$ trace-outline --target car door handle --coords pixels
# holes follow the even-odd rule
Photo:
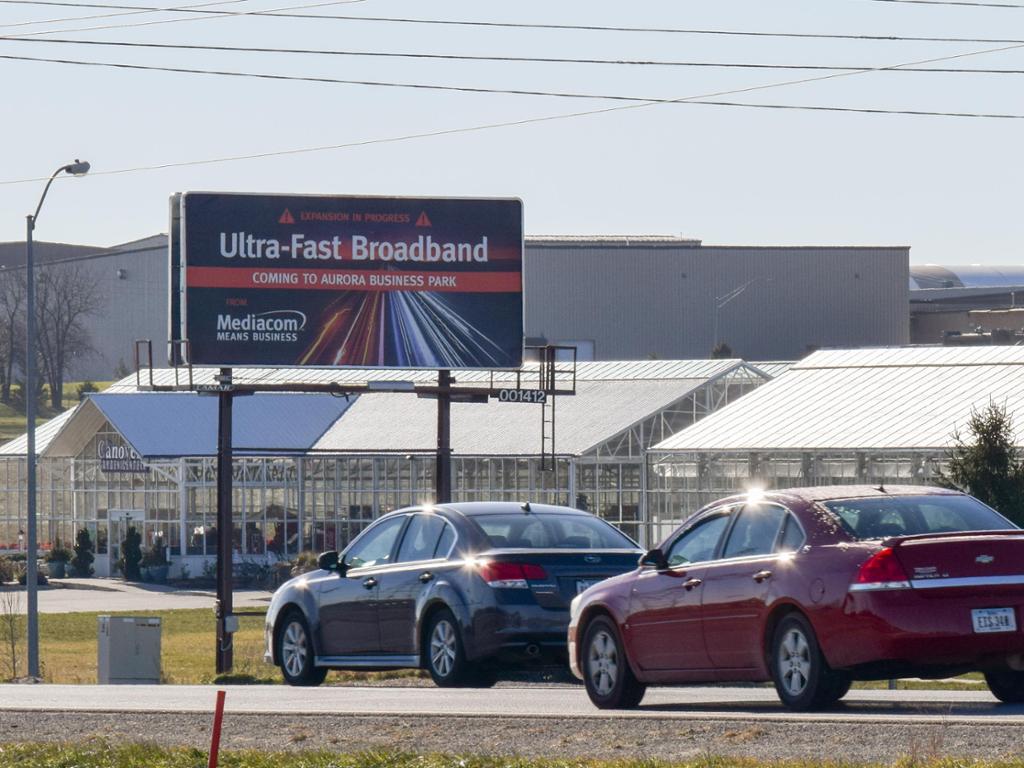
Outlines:
[[[689,591],[696,587],[700,586],[702,584],[702,580],[698,578],[692,578],[683,583],[683,585],[686,590]]]
[[[752,578],[755,582],[760,583],[764,582],[772,576],[772,572],[769,570],[763,570],[754,574]]]
[[[369,577],[361,583],[367,589],[371,589],[377,586],[378,582],[375,578]]]
[[[420,574],[419,578],[420,582],[425,584],[429,582],[434,579],[434,575],[428,571]]]

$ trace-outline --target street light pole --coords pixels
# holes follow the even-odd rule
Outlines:
[[[52,182],[62,172],[77,176],[85,175],[90,167],[90,163],[77,160],[73,163],[60,167],[49,178],[34,213],[27,216],[26,239],[26,335],[25,396],[27,429],[27,527],[26,578],[28,647],[27,651],[28,677],[36,678],[40,677],[39,654],[38,610],[36,451],[35,447],[36,415],[36,341],[35,282],[33,244],[33,235],[38,216]]]

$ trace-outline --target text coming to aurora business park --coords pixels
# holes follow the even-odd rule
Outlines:
[[[398,198],[331,196],[301,196],[187,192],[181,196],[181,258],[183,301],[181,338],[188,339],[189,363],[222,366],[350,366],[420,368],[509,368],[521,366],[523,337],[522,271],[523,251],[522,202],[514,199]]]

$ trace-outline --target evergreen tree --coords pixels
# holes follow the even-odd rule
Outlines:
[[[82,577],[88,577],[93,575],[94,571],[92,564],[94,560],[94,545],[87,529],[83,528],[78,531],[74,548],[75,554],[71,562],[77,576]]]
[[[992,403],[980,411],[973,411],[967,425],[968,435],[965,439],[958,429],[952,435],[953,444],[948,453],[948,470],[939,473],[940,485],[965,491],[992,507],[1019,525],[1024,525],[1024,462],[1016,446],[1012,418],[1005,407]]]
[[[126,580],[139,580],[141,576],[140,565],[142,559],[141,536],[133,526],[128,528],[125,538],[122,543],[122,556],[120,566]]]

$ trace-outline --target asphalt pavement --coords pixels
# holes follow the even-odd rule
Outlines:
[[[703,686],[650,689],[640,709],[623,712],[600,711],[593,707],[581,686],[536,684],[485,689],[441,689],[429,687],[324,686],[317,688],[292,688],[285,686],[227,686],[226,711],[233,713],[266,714],[330,713],[334,715],[444,716],[499,718],[616,718],[741,719],[749,721],[824,721],[906,723],[979,723],[1024,726],[1024,706],[1000,704],[986,691],[853,690],[839,706],[823,712],[795,713],[781,706],[772,688]],[[143,685],[1,685],[0,710],[58,710],[64,712],[153,712],[196,713],[212,711],[216,686]]]

